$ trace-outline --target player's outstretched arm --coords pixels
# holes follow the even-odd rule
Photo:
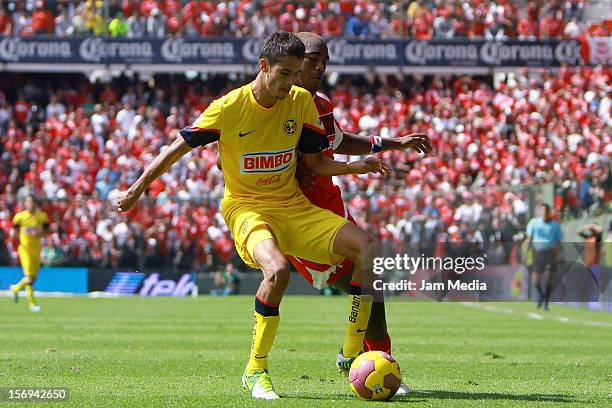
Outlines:
[[[119,212],[124,212],[130,210],[148,186],[155,180],[164,173],[176,162],[183,156],[192,149],[185,141],[183,137],[177,137],[168,149],[159,154],[146,168],[143,173],[133,185],[125,191],[121,191],[117,197],[117,207]]]
[[[384,161],[374,157],[368,157],[364,159],[352,162],[341,162],[335,161],[329,158],[322,153],[304,153],[304,159],[308,167],[315,173],[324,176],[332,176],[348,174],[355,174],[376,173],[387,174],[390,170],[389,165]]]
[[[367,154],[378,151],[401,150],[413,149],[417,152],[427,154],[431,152],[432,148],[430,139],[426,134],[420,133],[416,133],[403,136],[399,138],[391,139],[383,139],[377,136],[362,136],[348,132],[343,132],[343,136],[342,141],[334,153],[350,155],[360,155]]]

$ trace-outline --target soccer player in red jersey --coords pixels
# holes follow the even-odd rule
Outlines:
[[[329,146],[324,153],[333,159],[333,153],[363,155],[383,151],[413,149],[422,153],[429,153],[432,149],[428,136],[424,134],[413,134],[394,139],[384,139],[374,135],[366,137],[342,131],[333,116],[333,106],[328,97],[318,92],[329,59],[327,45],[320,36],[306,31],[296,34],[306,47],[306,53],[297,84],[310,92],[313,96],[320,120],[326,130]],[[304,259],[288,256],[293,265],[304,278],[314,286],[332,285],[350,294],[354,292],[351,280],[352,262],[347,259],[339,265],[323,265]],[[355,223],[344,204],[339,187],[333,184],[332,177],[316,175],[308,171],[302,162],[302,192],[313,204],[331,211]],[[373,304],[364,342],[364,351],[376,350],[391,353],[391,341],[387,331],[384,302],[380,301]],[[341,349],[336,364],[339,369],[347,371],[355,356],[344,356]],[[409,390],[403,382],[397,394],[406,394]]]

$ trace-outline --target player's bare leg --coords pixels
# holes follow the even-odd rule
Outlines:
[[[280,251],[274,239],[266,239],[256,245],[253,251],[254,258],[261,268],[264,276],[256,295],[254,319],[253,338],[249,361],[242,378],[243,385],[250,391],[253,398],[260,399],[279,399],[275,391],[268,372],[268,355],[271,349],[276,334],[280,319],[279,312],[279,305],[290,278],[290,271],[288,261]]]

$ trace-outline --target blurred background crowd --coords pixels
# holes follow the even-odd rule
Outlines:
[[[368,38],[387,38],[410,37],[421,39],[441,38],[534,39],[559,38],[577,38],[581,36],[609,36],[612,29],[612,19],[595,24],[586,23],[582,20],[585,0],[386,0],[310,0],[302,1],[280,0],[238,0],[230,1],[162,0],[20,0],[16,1],[0,1],[0,35],[37,35],[51,34],[62,36],[106,35],[129,38],[179,36],[264,36],[279,30],[292,32],[309,31],[328,37],[337,36]]]
[[[423,159],[412,151],[383,153],[394,169],[390,176],[356,175],[338,177],[350,210],[360,226],[378,234],[389,250],[406,244],[426,252],[436,251],[436,241],[456,240],[486,244],[517,241],[529,215],[533,187],[545,183],[554,185],[555,208],[558,219],[598,214],[609,209],[612,189],[612,127],[609,68],[563,68],[553,75],[548,71],[523,71],[492,82],[491,77],[428,76],[399,78],[393,75],[339,76],[327,90],[335,106],[334,115],[344,130],[392,138],[414,132],[426,132],[431,138],[435,151]],[[192,151],[153,184],[136,209],[124,215],[115,212],[114,195],[131,184],[149,162],[204,110],[213,99],[250,79],[239,75],[217,75],[190,81],[181,75],[158,75],[145,82],[122,78],[107,84],[91,84],[83,75],[4,74],[0,79],[0,200],[0,259],[3,264],[17,264],[17,237],[10,220],[28,194],[36,194],[51,219],[51,232],[44,240],[43,259],[46,264],[137,267],[162,266],[179,269],[214,269],[228,262],[240,263],[217,206],[223,194],[223,176],[216,166],[217,144]]]

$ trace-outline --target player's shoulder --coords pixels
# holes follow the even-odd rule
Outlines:
[[[293,101],[298,101],[307,102],[311,100],[312,96],[309,91],[301,87],[294,85],[293,85],[289,93],[289,98]]]
[[[18,223],[24,216],[24,214],[28,211],[23,210],[16,213],[13,218],[13,223]]]
[[[321,92],[316,92],[316,93],[314,97],[315,101],[319,101],[324,102],[331,105],[331,101],[329,97],[323,93]]]
[[[314,100],[316,105],[319,112],[332,112],[333,110],[333,106],[331,101],[328,96],[320,92],[317,92],[314,97]]]
[[[220,97],[211,102],[210,106],[219,108],[229,106],[235,103],[240,103],[244,99],[245,93],[245,89],[246,85],[245,86],[237,88],[233,90],[226,93]]]

